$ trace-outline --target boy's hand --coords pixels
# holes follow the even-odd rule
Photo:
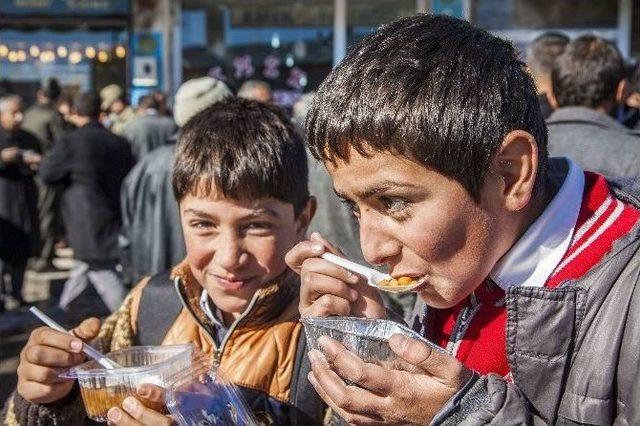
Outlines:
[[[333,315],[347,316],[347,315],[371,318],[386,318],[386,310],[377,289],[368,285],[363,277],[325,260],[318,256],[327,251],[343,257],[342,253],[317,233],[312,233],[309,241],[304,241],[298,244],[286,254],[286,261],[290,268],[301,275],[301,281],[300,302],[299,306],[301,317],[321,317]]]
[[[175,424],[174,420],[169,416],[165,415],[146,407],[137,399],[133,397],[127,397],[122,404],[122,408],[118,407],[113,407],[108,411],[107,416],[109,424],[118,425],[141,425],[166,426]],[[143,384],[138,390],[139,395],[149,401],[164,404],[165,402],[165,392],[163,388],[150,384]]]
[[[100,321],[96,318],[88,318],[73,330],[74,335],[60,332],[48,327],[41,327],[32,332],[27,343],[20,354],[20,363],[17,369],[18,379],[17,391],[26,400],[35,403],[42,404],[51,403],[62,399],[68,395],[75,381],[58,377],[60,371],[77,365],[85,361],[85,356],[82,352],[83,341],[88,341],[97,336],[100,326]]]
[[[313,371],[309,373],[309,379],[322,399],[339,415],[350,424],[429,424],[434,417],[450,399],[454,395],[472,378],[474,373],[452,356],[434,351],[422,342],[397,334],[389,340],[390,348],[403,360],[412,366],[413,372],[398,370],[391,370],[375,364],[367,363],[336,341],[327,337],[321,337],[319,341],[323,352],[315,350],[309,353]]]

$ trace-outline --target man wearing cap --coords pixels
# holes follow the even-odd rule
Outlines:
[[[126,178],[122,186],[121,197],[123,223],[124,259],[127,279],[137,283],[141,278],[169,269],[183,259],[186,253],[181,229],[179,212],[171,187],[171,171],[174,154],[175,144],[178,139],[179,130],[166,144],[143,156]],[[187,81],[181,85],[176,94],[173,112],[175,123],[181,128],[199,112],[233,94],[223,82],[210,77],[204,77]]]
[[[134,110],[128,105],[125,98],[123,89],[118,84],[112,84],[104,87],[100,92],[101,104],[101,109],[108,114],[108,118],[104,124],[107,129],[118,135],[123,135],[124,129],[129,122],[133,121],[136,117]]]

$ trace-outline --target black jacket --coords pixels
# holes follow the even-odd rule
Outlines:
[[[19,158],[17,162],[5,163],[0,160],[0,259],[9,260],[24,260],[34,253],[38,238],[37,211],[37,192],[33,178],[34,172]],[[0,151],[6,148],[15,147],[24,150],[40,151],[39,143],[35,136],[23,130],[9,132],[0,127]]]
[[[97,122],[92,122],[64,136],[54,146],[51,152],[44,160],[40,169],[41,178],[47,183],[62,183],[65,188],[62,199],[62,212],[68,239],[76,258],[92,264],[112,261],[118,258],[118,233],[121,225],[119,193],[122,181],[134,163],[129,144],[124,138],[114,135]]]

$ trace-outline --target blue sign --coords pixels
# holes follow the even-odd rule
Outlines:
[[[128,15],[130,10],[129,0],[0,0],[0,9],[3,15],[48,15],[81,16]]]
[[[132,103],[136,103],[139,97],[152,91],[163,87],[162,61],[163,56],[162,43],[162,34],[158,32],[150,32],[146,33],[138,32],[133,34],[132,45],[133,49],[132,64],[132,75],[130,91],[132,100]]]

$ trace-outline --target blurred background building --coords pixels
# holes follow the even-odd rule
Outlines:
[[[192,77],[208,75],[223,79],[234,89],[247,79],[266,80],[274,89],[274,101],[288,106],[303,92],[314,89],[348,48],[378,26],[400,16],[421,12],[445,13],[464,18],[523,47],[541,33],[548,30],[561,30],[571,36],[588,31],[613,40],[627,57],[640,56],[640,2],[631,0],[314,0],[0,0],[0,83],[21,94],[30,103],[41,83],[54,75],[70,92],[92,88],[97,90],[113,82],[127,88],[133,104],[142,93],[158,88],[172,95],[182,81]]]

